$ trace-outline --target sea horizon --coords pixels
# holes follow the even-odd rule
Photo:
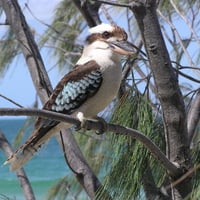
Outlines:
[[[37,200],[44,200],[47,196],[49,189],[55,185],[60,179],[67,175],[72,175],[72,174],[65,162],[63,154],[57,142],[53,136],[50,141],[29,161],[24,167],[24,168],[31,183],[32,187]],[[3,163],[7,159],[4,152],[0,151],[0,199],[25,200],[25,198],[18,181],[17,177],[14,172],[9,171],[9,166],[4,166]],[[6,118],[0,119],[0,130],[6,137],[11,144],[13,143],[15,137],[24,123],[27,118],[18,118],[12,117],[14,118]],[[28,137],[28,133],[26,133],[23,141]]]

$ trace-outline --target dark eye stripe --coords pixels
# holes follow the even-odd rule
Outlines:
[[[102,37],[105,39],[107,39],[111,37],[112,35],[110,32],[106,31],[102,33]]]

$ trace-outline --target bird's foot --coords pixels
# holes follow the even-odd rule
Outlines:
[[[77,126],[76,125],[75,130],[78,131],[83,128],[87,130],[89,130],[87,126],[87,122],[86,124],[87,118],[85,118],[83,113],[82,112],[78,112],[77,117],[81,123],[79,123],[81,124]]]
[[[102,133],[106,132],[107,128],[107,123],[104,118],[96,116],[95,119],[101,123],[101,128],[100,129],[95,131],[96,134],[99,135],[104,134]]]
[[[95,133],[99,135],[104,133],[107,129],[107,122],[102,118],[97,116],[94,118],[89,120],[95,121],[99,121],[101,125],[99,129],[100,130],[96,130]],[[79,129],[83,128],[87,130],[90,130],[87,123],[87,118],[85,118],[83,113],[82,112],[78,112],[77,117],[80,121],[82,123],[78,126],[75,127],[76,131],[81,130]]]

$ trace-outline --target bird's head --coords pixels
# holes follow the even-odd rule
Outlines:
[[[135,49],[134,48],[132,44],[127,41],[128,36],[124,29],[120,27],[115,25],[105,24],[101,24],[99,25],[94,27],[89,30],[90,34],[87,38],[86,40],[88,44],[89,45],[96,44],[96,48],[107,49],[109,49],[108,48],[117,53],[123,55],[129,55],[133,54]],[[102,45],[98,45],[100,41]]]

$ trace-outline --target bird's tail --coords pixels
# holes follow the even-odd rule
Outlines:
[[[26,162],[30,160],[33,156],[41,147],[52,135],[56,133],[57,129],[52,128],[47,131],[48,130],[44,130],[45,128],[38,129],[34,131],[32,135],[22,146],[17,149],[15,153],[14,153],[9,157],[7,161],[4,162],[4,165],[9,164],[10,164],[10,170],[12,171],[16,171],[16,170],[21,168]]]
[[[4,165],[9,164],[10,164],[10,169],[11,171],[15,171],[20,168],[28,161],[31,159],[39,147],[37,143],[34,145],[31,144],[31,142],[33,138],[34,134],[33,136],[29,138],[27,142],[18,148],[4,163]]]

